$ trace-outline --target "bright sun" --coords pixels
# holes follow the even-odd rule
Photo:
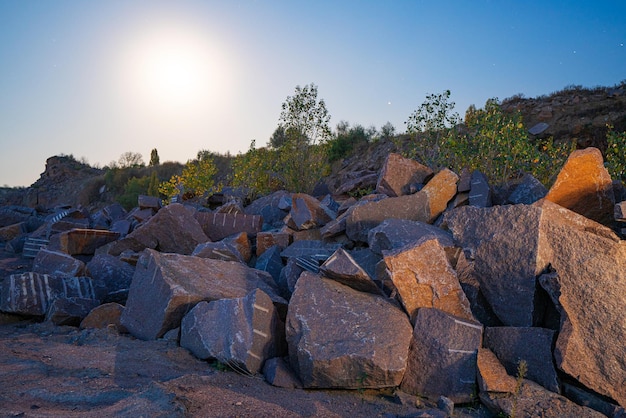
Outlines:
[[[126,71],[127,89],[137,105],[165,112],[187,111],[205,105],[219,94],[219,86],[223,83],[224,73],[219,67],[220,53],[209,41],[206,36],[183,27],[162,27],[145,31],[130,44],[126,52],[128,66]]]

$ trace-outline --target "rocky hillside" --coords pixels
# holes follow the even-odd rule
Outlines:
[[[573,87],[545,96],[534,98],[525,98],[517,96],[503,100],[502,107],[505,112],[520,111],[532,137],[543,138],[552,136],[558,141],[576,140],[579,148],[592,146],[604,151],[606,147],[607,124],[613,126],[616,131],[626,131],[626,83],[616,87],[600,87],[592,89]],[[21,205],[30,207],[81,206],[101,207],[116,200],[116,190],[106,190],[103,170],[96,169],[65,156],[52,156],[46,162],[45,169],[39,180],[29,187],[17,189],[0,188],[0,205]],[[331,175],[324,179],[330,190],[340,192],[372,189],[375,185],[377,175],[389,153],[396,151],[396,145],[390,141],[380,141],[372,144],[360,144],[349,156],[335,163]],[[223,181],[228,177],[229,157],[219,155],[217,181]],[[167,179],[172,167],[163,170]]]

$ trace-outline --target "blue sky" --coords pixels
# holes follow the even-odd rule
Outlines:
[[[315,83],[330,112],[332,128],[341,121],[379,128],[389,120],[401,133],[408,117],[424,100],[426,95],[450,89],[458,112],[462,115],[471,103],[481,107],[490,97],[506,98],[522,92],[527,98],[548,94],[573,84],[587,87],[613,86],[626,78],[626,1],[606,1],[400,1],[208,1],[70,1],[0,0],[0,186],[28,186],[38,179],[48,157],[68,153],[103,167],[127,151],[141,153],[147,163],[152,149],[157,148],[161,161],[187,162],[200,150],[245,152],[254,138],[258,145],[265,145],[278,123],[282,102],[300,85]]]

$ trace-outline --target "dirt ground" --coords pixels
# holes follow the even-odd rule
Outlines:
[[[94,329],[82,330],[66,326],[55,326],[50,323],[17,322],[0,326],[0,417],[105,417],[118,416],[151,417],[376,417],[415,416],[421,410],[397,402],[392,390],[380,391],[340,391],[285,389],[271,386],[260,377],[244,376],[230,370],[219,370],[210,363],[198,359],[172,341],[142,341],[127,335],[121,335],[112,329]],[[457,410],[456,416],[477,416],[481,410]],[[7,322],[8,317],[2,313],[3,321]]]

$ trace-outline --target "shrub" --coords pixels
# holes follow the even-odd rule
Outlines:
[[[159,185],[158,190],[164,196],[167,203],[169,203],[173,197],[180,193],[186,196],[199,196],[212,193],[219,190],[220,186],[216,186],[213,178],[218,171],[210,155],[206,154],[199,154],[200,159],[192,160],[188,161],[182,171],[181,175],[175,175],[171,177],[169,181],[164,182]]]
[[[615,132],[612,126],[608,125],[606,158],[605,165],[611,176],[614,180],[618,180],[623,182],[626,181],[626,132]]]

